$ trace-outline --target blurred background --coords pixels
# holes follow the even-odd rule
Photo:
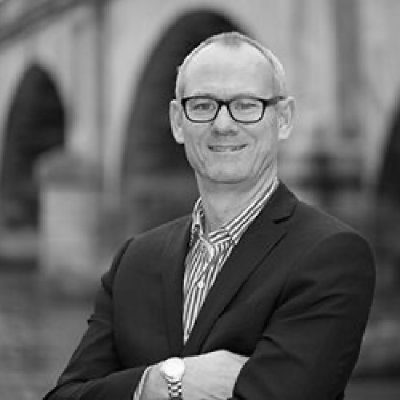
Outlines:
[[[285,66],[290,90],[298,104],[295,132],[280,150],[280,177],[303,198],[353,225],[367,237],[375,249],[378,272],[376,295],[359,360],[346,396],[348,400],[387,400],[400,399],[400,42],[398,34],[400,7],[399,0],[142,0],[0,0],[0,400],[40,399],[54,383],[85,329],[95,288],[123,239],[189,211],[198,193],[181,148],[171,138],[168,119],[168,104],[173,95],[176,68],[186,53],[211,34],[234,29],[248,34],[273,49]]]

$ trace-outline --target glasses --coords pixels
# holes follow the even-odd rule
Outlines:
[[[249,96],[240,96],[226,101],[207,96],[192,96],[181,99],[181,103],[183,107],[186,118],[191,121],[197,123],[203,123],[215,120],[222,106],[226,106],[231,117],[234,121],[242,123],[254,123],[260,121],[264,115],[266,107],[274,105],[286,98],[283,96],[277,96],[267,99]]]

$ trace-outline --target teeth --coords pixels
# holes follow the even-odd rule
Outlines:
[[[245,146],[246,145],[228,146],[217,145],[215,146],[210,146],[210,149],[217,152],[225,152],[232,151],[230,152],[237,151],[238,151],[244,148]]]

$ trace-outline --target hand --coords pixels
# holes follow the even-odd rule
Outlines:
[[[225,350],[217,351],[196,356],[189,357],[184,359],[185,365],[185,373],[182,380],[183,396],[185,400],[225,400],[231,397],[234,385],[241,369],[248,358]]]
[[[184,358],[185,366],[185,373],[182,380],[183,396],[185,400],[224,400],[232,396],[233,386],[242,367],[248,358],[225,350],[220,350],[200,355]],[[167,385],[160,371],[160,363],[151,367],[145,380],[140,400],[168,400],[168,395]]]
[[[145,372],[146,376],[144,378],[143,386],[139,397],[135,394],[133,400],[169,400],[168,391],[166,382],[160,372],[160,363],[150,366]]]

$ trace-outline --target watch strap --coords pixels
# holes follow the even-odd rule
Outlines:
[[[181,381],[177,381],[175,382],[168,382],[168,390],[169,398],[172,400],[183,400],[182,393],[182,383]]]

